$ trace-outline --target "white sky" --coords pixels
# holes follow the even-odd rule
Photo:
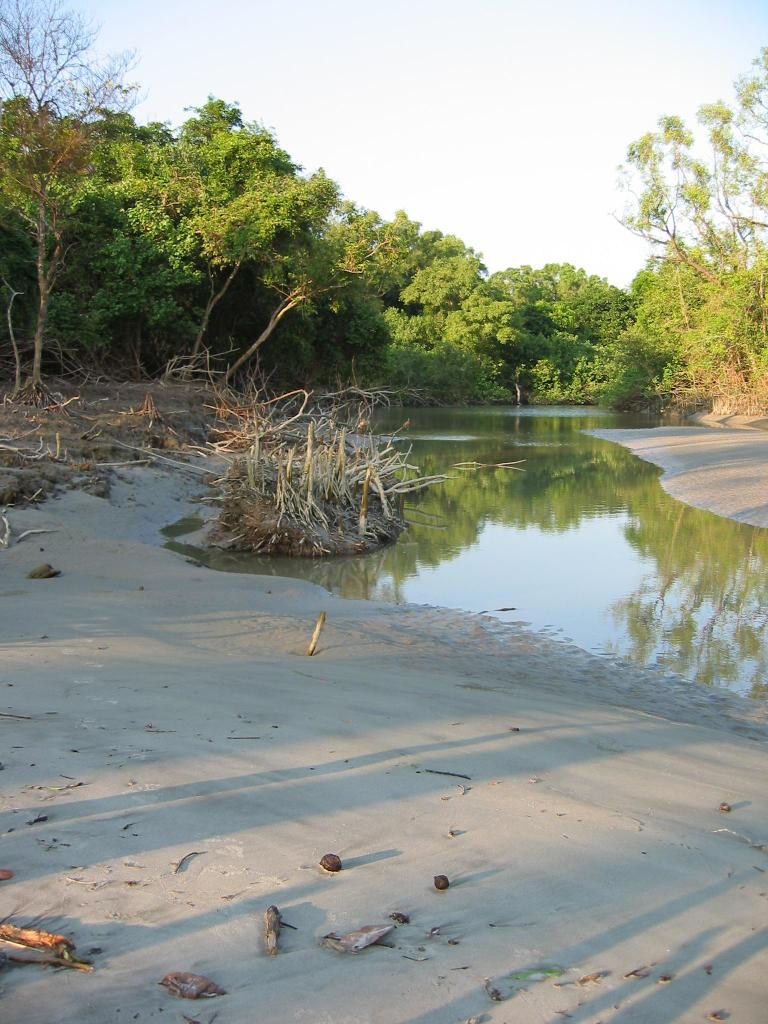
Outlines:
[[[322,166],[350,199],[389,218],[399,208],[428,228],[456,234],[483,254],[490,271],[528,263],[569,262],[624,286],[644,264],[647,248],[613,220],[626,201],[617,187],[617,169],[630,142],[653,127],[661,114],[678,113],[692,121],[698,104],[732,96],[732,84],[768,42],[768,0],[317,0],[70,0],[71,6],[100,23],[99,48],[105,52],[135,48],[140,61],[133,75],[146,97],[134,112],[138,120],[183,121],[185,107],[201,105],[209,94],[241,105],[246,119],[271,127],[291,157],[310,171]]]

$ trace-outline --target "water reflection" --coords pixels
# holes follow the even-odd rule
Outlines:
[[[720,685],[759,697],[768,696],[768,667],[765,641],[768,616],[768,531],[722,519],[672,500],[660,487],[657,470],[618,446],[580,432],[595,427],[654,425],[649,420],[578,409],[392,410],[376,424],[383,432],[395,431],[407,417],[412,423],[405,442],[412,446],[412,460],[426,473],[448,472],[452,479],[419,495],[405,508],[410,527],[394,546],[362,557],[312,561],[214,554],[209,561],[216,568],[306,578],[346,597],[432,604],[478,612],[503,607],[497,618],[526,621],[535,629],[550,629],[584,647],[664,667],[707,685]],[[457,462],[501,463],[525,458],[523,473],[492,466],[467,473],[452,468]]]
[[[653,559],[656,571],[611,607],[616,623],[626,635],[632,659],[644,663],[655,660],[672,670],[707,684],[724,685],[747,692],[754,697],[768,697],[768,649],[765,644],[768,622],[768,531],[757,527],[741,526],[666,499],[654,516],[640,514],[627,531],[629,543]]]

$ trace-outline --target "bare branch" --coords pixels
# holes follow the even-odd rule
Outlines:
[[[65,8],[59,0],[7,0],[0,7],[0,98],[24,97],[34,111],[48,108],[60,117],[73,117],[87,121],[104,109],[129,109],[136,87],[123,84],[123,78],[134,64],[134,54],[128,51],[99,60],[91,53],[98,31],[80,15]]]

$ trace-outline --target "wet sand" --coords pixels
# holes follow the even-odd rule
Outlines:
[[[759,705],[607,660],[528,632],[449,612],[344,601],[301,581],[210,572],[158,547],[160,528],[189,509],[190,483],[180,476],[139,469],[117,484],[109,501],[74,491],[35,510],[9,510],[13,531],[48,528],[0,551],[0,784],[0,866],[16,873],[0,885],[1,912],[20,924],[41,918],[95,960],[93,974],[21,966],[0,969],[0,1019],[6,1024],[53,1024],[197,1020],[216,1023],[447,1024],[464,1021],[692,1022],[720,1017],[751,1024],[764,1017],[768,844],[765,714]],[[389,921],[393,911],[411,916],[383,945],[352,956],[325,949],[322,936]],[[176,999],[156,983],[170,971],[191,971],[212,977],[228,994],[202,1003]],[[275,903],[287,922],[276,958],[264,954],[262,916]],[[314,658],[303,655],[321,609],[329,616]],[[62,572],[55,580],[29,580],[28,571],[45,560]],[[340,855],[345,869],[331,876],[317,866],[328,851]],[[535,968],[561,971],[528,979],[513,976]],[[434,875],[447,874],[451,887],[435,891]]]

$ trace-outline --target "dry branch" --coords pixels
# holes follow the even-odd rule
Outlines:
[[[490,464],[476,462],[478,461],[463,462],[452,464],[452,468],[468,471],[484,468],[506,468],[521,471],[516,467],[528,460],[517,460],[513,462],[488,463]]]

